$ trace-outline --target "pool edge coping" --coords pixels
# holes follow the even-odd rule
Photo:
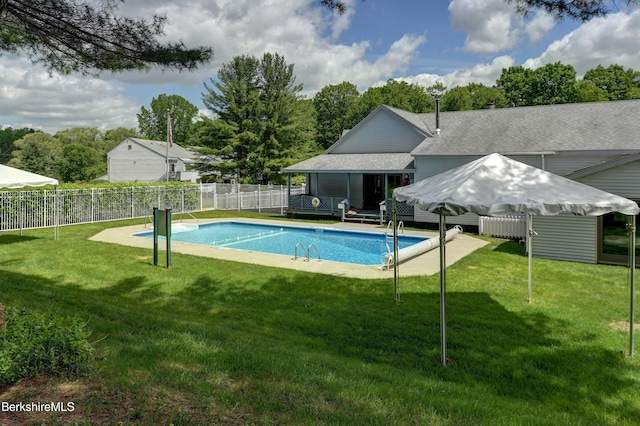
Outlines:
[[[224,248],[172,241],[171,245],[173,253],[178,253],[281,268],[292,269],[305,272],[318,273],[344,277],[367,279],[393,279],[393,270],[380,270],[380,265],[366,266],[326,260],[311,259],[308,263],[303,257],[293,261],[294,254],[288,255],[274,254],[229,248]],[[151,229],[140,224],[106,229],[89,238],[89,240],[123,245],[153,250],[153,239],[143,238],[131,235],[137,232],[147,232]],[[440,269],[439,250],[435,249],[400,263],[399,276],[426,276],[438,273]],[[452,265],[464,257],[489,243],[462,233],[447,243],[447,266]],[[238,217],[200,220],[183,220],[187,223],[206,223],[226,221],[238,221],[308,227],[313,225],[308,222],[286,221]],[[320,224],[324,228],[381,233],[386,232],[386,228],[378,225],[346,222],[339,222],[332,224]],[[413,235],[432,237],[437,236],[437,232],[411,230],[405,233]],[[165,243],[161,240],[160,249],[165,250]]]

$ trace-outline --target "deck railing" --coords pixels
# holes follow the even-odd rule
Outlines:
[[[328,197],[323,196],[317,197],[313,195],[305,194],[299,194],[290,196],[289,204],[287,211],[292,214],[307,214],[330,215],[340,217],[342,216],[342,211],[339,206],[345,199],[345,197]],[[397,211],[397,215],[405,220],[414,220],[414,207],[406,204],[405,202],[396,202]],[[383,220],[391,219],[392,212],[393,200],[389,198],[386,202],[386,208],[383,214]],[[314,207],[314,199],[318,200]]]
[[[527,233],[526,216],[524,215],[511,215],[507,216],[479,216],[479,233],[485,235],[504,238],[525,238]]]

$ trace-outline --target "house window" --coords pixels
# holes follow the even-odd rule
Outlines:
[[[628,216],[620,213],[610,213],[602,216],[599,220],[599,246],[598,260],[603,263],[624,264],[628,264],[629,246],[629,237],[627,229]],[[637,259],[640,254],[640,248],[638,244],[640,241],[638,230],[636,228],[636,240],[635,255]],[[640,218],[636,215],[636,223]]]
[[[132,150],[132,146],[130,145],[128,145],[128,150]]]

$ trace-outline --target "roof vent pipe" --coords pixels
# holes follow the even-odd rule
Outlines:
[[[438,98],[435,99],[436,105],[436,134],[440,135],[440,104],[441,100]]]

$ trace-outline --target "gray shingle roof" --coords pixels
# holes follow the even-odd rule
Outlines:
[[[390,172],[395,171],[400,172],[413,170],[413,157],[408,153],[385,153],[381,154],[322,154],[293,165],[281,170],[281,173],[344,173],[353,171],[362,172]]]
[[[153,151],[162,156],[165,156],[167,151],[167,142],[161,141],[150,140],[135,138],[128,138],[131,140]],[[169,148],[168,154],[170,158],[178,158],[182,160],[187,160],[192,159],[197,157],[197,154],[184,148],[174,142]]]
[[[570,104],[453,112],[442,112],[440,116],[441,134],[434,138],[427,138],[411,153],[415,155],[444,155],[451,154],[484,155],[497,152],[502,154],[593,150],[640,150],[640,100],[624,101]],[[431,129],[435,127],[435,114],[419,114]]]

